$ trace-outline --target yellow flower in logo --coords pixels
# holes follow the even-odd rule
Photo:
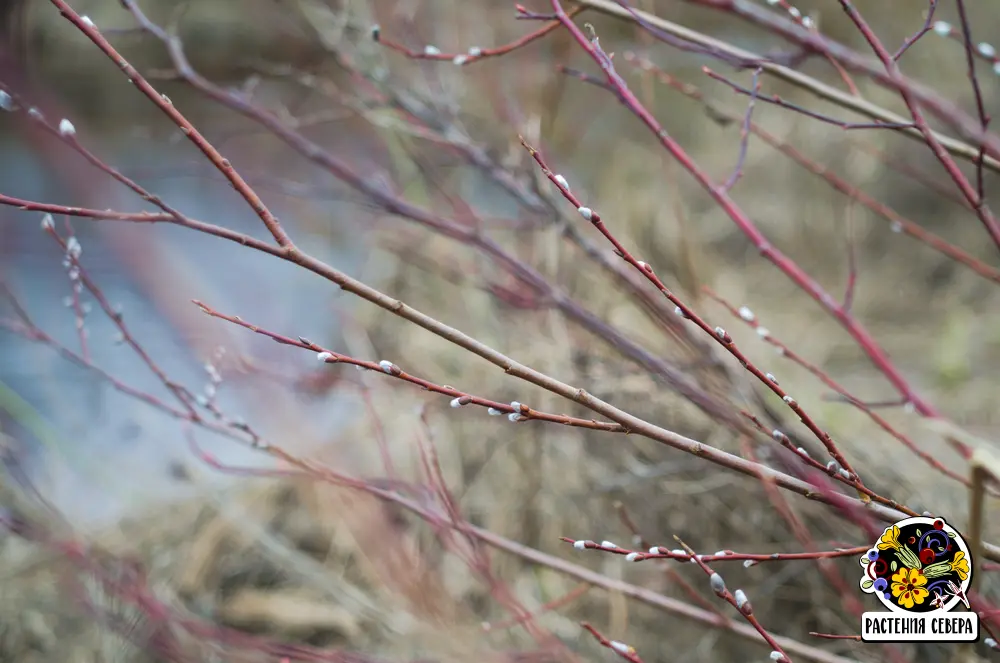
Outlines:
[[[959,551],[955,555],[954,559],[950,562],[951,569],[957,573],[962,581],[966,580],[970,571],[969,563],[965,556],[965,552]]]
[[[877,544],[878,549],[882,550],[895,549],[899,549],[900,545],[898,538],[900,534],[900,528],[894,524],[892,527],[887,529],[880,538]]]
[[[904,567],[892,576],[892,594],[900,605],[907,609],[912,609],[914,605],[923,603],[924,599],[929,596],[929,592],[924,586],[927,582],[927,578],[917,569]]]

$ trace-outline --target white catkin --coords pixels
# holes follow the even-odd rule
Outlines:
[[[321,362],[326,362],[334,357],[333,356],[332,353],[324,351],[317,354],[317,360]]]
[[[590,208],[586,207],[579,207],[578,212],[584,219],[588,221],[592,221],[593,217],[593,212]]]
[[[74,259],[78,259],[82,253],[82,247],[78,240],[75,236],[70,236],[66,242],[66,254]]]
[[[723,594],[726,590],[726,586],[724,581],[722,577],[717,573],[713,573],[710,577],[710,585],[713,591],[719,594]]]
[[[619,641],[610,641],[610,646],[613,650],[620,654],[630,654],[633,652],[633,648],[626,644]]]
[[[586,548],[586,541],[582,540],[578,540],[573,543],[575,549],[582,550]]]

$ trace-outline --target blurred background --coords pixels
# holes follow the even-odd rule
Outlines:
[[[0,537],[0,660],[23,662],[210,660],[519,660],[553,655],[498,601],[503,586],[562,645],[585,660],[613,660],[578,624],[583,618],[651,661],[765,661],[764,644],[687,618],[620,588],[631,587],[734,618],[694,567],[623,564],[621,558],[573,550],[558,537],[634,542],[623,509],[647,541],[673,548],[675,534],[698,551],[789,552],[803,547],[761,483],[641,438],[535,423],[518,426],[378,374],[317,363],[313,353],[284,346],[199,312],[192,299],[287,337],[301,336],[359,359],[392,361],[409,373],[501,402],[517,400],[543,411],[591,416],[290,263],[174,225],[54,218],[57,232],[78,238],[81,264],[141,347],[170,380],[190,391],[211,420],[248,425],[273,444],[352,476],[421,480],[420,444],[433,443],[447,484],[469,523],[617,581],[619,591],[580,586],[580,579],[507,553],[491,553],[490,575],[443,549],[430,526],[362,493],[303,478],[234,477],[211,468],[192,447],[238,467],[275,468],[268,455],[170,416],[120,388],[127,385],[166,403],[173,396],[88,291],[75,296],[62,247],[39,228],[42,213],[0,207],[0,276],[44,337],[0,328],[0,427],[6,464],[2,495],[53,528],[142,568],[156,598],[182,619],[228,627],[258,640],[220,642],[208,631],[170,625],[149,603],[113,595],[57,545]],[[711,324],[725,327],[748,356],[778,379],[833,437],[873,489],[965,528],[968,490],[924,462],[703,293],[706,286],[735,306],[748,306],[777,339],[868,403],[893,403],[877,412],[953,473],[968,474],[959,455],[897,400],[891,386],[835,321],[768,262],[609,91],[559,72],[558,65],[599,75],[587,55],[560,30],[509,54],[467,65],[410,59],[371,40],[371,28],[418,53],[430,45],[446,54],[504,45],[540,26],[515,19],[513,4],[488,0],[259,0],[138,3],[153,23],[175,30],[195,71],[220,89],[259,107],[348,166],[357,187],[305,157],[260,124],[179,81],[166,48],[117,1],[71,2],[227,157],[308,253],[520,361],[676,432],[741,455],[749,442],[638,358],[645,354],[675,368],[721,412],[768,408],[769,421],[809,444],[808,431],[781,412],[780,401],[747,380],[734,359],[648,316],[585,248],[617,261],[593,227],[566,226],[579,218],[539,176],[517,138],[523,134],[620,239]],[[994,437],[1000,332],[998,284],[926,245],[753,136],[733,197],[768,238],[839,298],[856,272],[852,312],[886,350],[917,392],[974,436]],[[53,126],[68,117],[81,145],[188,216],[269,240],[255,214],[193,145],[50,2],[36,0],[23,17],[28,72],[23,94]],[[758,101],[753,122],[871,198],[992,267],[997,249],[925,145],[888,131],[849,130]],[[737,162],[747,99],[701,72],[704,65],[747,87],[753,73],[661,43],[633,24],[590,11],[574,20],[590,23],[633,91],[716,181],[726,181]],[[808,632],[857,633],[857,559],[848,556],[831,564],[847,583],[839,588],[811,562],[726,568],[730,587],[745,587],[764,626],[840,661],[949,660],[949,648],[815,640]],[[154,209],[19,112],[0,113],[0,193],[21,199],[124,212]],[[643,0],[635,6],[756,53],[795,53],[794,46],[707,1]],[[901,69],[969,112],[975,112],[961,43],[931,32],[904,55]],[[925,4],[906,0],[857,1],[857,6],[891,50],[923,25]],[[870,544],[861,530],[792,495],[786,502],[822,549]],[[870,50],[835,2],[796,4],[824,34],[865,54]],[[458,241],[398,214],[359,190],[396,197],[489,241]],[[765,74],[760,91],[849,122],[862,119]],[[1000,17],[984,3],[969,3],[976,43],[999,33]],[[634,64],[638,58],[699,89],[710,110]],[[842,90],[846,84],[823,57],[809,57],[796,67]],[[997,77],[984,59],[979,77],[987,112],[997,110]],[[855,75],[860,94],[899,113],[899,99]],[[500,256],[512,256],[551,287],[540,293]],[[751,452],[781,469],[784,461],[766,439]],[[600,320],[619,342],[600,336],[584,319]],[[308,659],[294,644],[338,652]],[[956,25],[950,1],[938,16]],[[400,108],[426,121],[420,132]],[[6,301],[2,319],[17,319]]]

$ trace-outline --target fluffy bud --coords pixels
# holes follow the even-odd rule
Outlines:
[[[618,653],[622,655],[629,655],[634,654],[635,650],[634,648],[626,644],[619,641],[610,641],[609,645],[611,649]]]
[[[748,616],[752,614],[752,606],[743,590],[741,589],[737,589],[734,594],[737,607],[741,613]]]

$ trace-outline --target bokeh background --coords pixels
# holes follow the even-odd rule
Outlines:
[[[247,94],[375,183],[447,218],[477,217],[485,233],[624,336],[683,369],[730,408],[754,407],[731,358],[705,354],[665,333],[562,233],[559,220],[530,209],[437,142],[414,136],[347,76],[336,60],[345,56],[380,85],[417,101],[526,182],[537,176],[516,137],[523,133],[626,243],[711,323],[724,326],[753,360],[772,373],[831,434],[873,488],[919,510],[931,510],[963,528],[967,523],[966,488],[934,471],[803,370],[782,358],[701,291],[706,285],[737,306],[747,305],[774,335],[868,402],[893,400],[891,387],[834,321],[767,262],[609,92],[558,73],[557,64],[597,73],[580,48],[558,32],[513,53],[466,67],[410,60],[371,41],[369,27],[418,51],[431,43],[447,54],[507,43],[537,26],[516,19],[510,2],[439,0],[203,0],[141,3],[153,21],[176,27],[195,70],[220,85]],[[315,358],[200,314],[192,298],[287,336],[301,335],[365,360],[391,359],[410,373],[501,401],[519,400],[544,411],[581,412],[300,269],[232,244],[175,227],[72,220],[87,270],[121,311],[136,339],[173,379],[200,394],[210,381],[209,363],[221,373],[218,406],[285,448],[355,475],[381,476],[383,443],[401,476],[419,479],[419,436],[432,437],[448,481],[470,523],[617,579],[697,605],[684,584],[724,611],[698,569],[641,564],[573,550],[557,537],[632,540],[618,510],[624,506],[648,540],[673,548],[675,534],[698,551],[787,552],[801,547],[759,483],[643,439],[537,424],[518,426],[374,374],[316,365]],[[537,647],[522,627],[482,629],[509,618],[480,577],[439,547],[426,525],[395,513],[368,497],[308,480],[224,477],[191,454],[186,429],[40,344],[4,331],[0,345],[0,425],[17,464],[58,512],[39,511],[108,551],[142,561],[161,600],[193,616],[271,638],[364,653],[385,660],[486,660]],[[73,2],[227,157],[277,213],[300,245],[331,264],[525,363],[684,435],[740,454],[741,439],[556,308],[517,305],[524,288],[482,253],[382,210],[254,125],[173,79],[166,51],[115,1]],[[1000,315],[997,285],[910,238],[753,137],[733,196],[762,230],[832,293],[845,292],[852,249],[858,270],[853,309],[920,393],[973,435],[995,437]],[[264,237],[259,221],[192,145],[49,2],[35,1],[26,15],[31,84],[48,117],[72,118],[80,141],[112,165],[194,217]],[[66,597],[67,560],[57,551],[7,536],[0,556],[0,661],[157,661],[150,617],[91,591],[91,610]],[[887,131],[846,130],[759,102],[752,119],[899,213],[994,266],[996,250],[972,213],[886,162],[902,163],[946,188],[950,183],[926,146]],[[730,175],[740,148],[739,123],[719,123],[703,108],[625,62],[630,51],[700,89],[715,107],[743,116],[747,100],[701,73],[705,64],[747,86],[751,74],[656,42],[632,24],[589,12],[576,20],[590,22],[626,80],[675,137],[720,182]],[[578,626],[581,619],[636,647],[646,661],[765,661],[767,648],[610,591],[592,589],[537,620],[585,660],[611,660]],[[883,648],[809,638],[808,631],[857,633],[857,620],[813,563],[728,569],[727,583],[746,590],[766,627],[854,661],[891,660]],[[145,209],[144,204],[56,141],[35,136],[11,113],[0,115],[0,192],[11,196],[98,208]],[[43,330],[69,347],[79,347],[62,251],[38,229],[40,214],[0,209],[1,274]],[[962,46],[931,33],[906,53],[902,69],[969,111],[973,108]],[[642,8],[758,53],[793,49],[755,26],[694,1],[644,0]],[[85,322],[93,362],[127,384],[165,397],[166,391],[95,308]],[[497,552],[493,571],[531,611],[576,589],[577,580]],[[855,3],[887,44],[898,45],[922,25],[924,2],[880,0]],[[788,498],[821,546],[870,543],[824,508]],[[964,474],[967,468],[940,437],[902,407],[879,411],[947,467]],[[866,53],[866,45],[834,1],[798,3],[824,34]],[[266,466],[269,458],[198,430],[197,443],[231,464]],[[761,90],[848,121],[860,119],[764,75]],[[968,3],[977,41],[999,34],[1000,16],[985,3]],[[899,647],[904,660],[947,661],[947,647]],[[997,76],[981,61],[980,81],[988,110],[997,110]],[[858,75],[860,93],[899,112],[900,101]],[[843,85],[827,61],[810,57],[800,67],[823,81]],[[94,618],[93,606],[124,615],[125,634]],[[835,562],[854,593],[857,560]],[[604,251],[603,240],[587,226],[579,231]],[[952,3],[942,3],[940,19],[955,22]]]

